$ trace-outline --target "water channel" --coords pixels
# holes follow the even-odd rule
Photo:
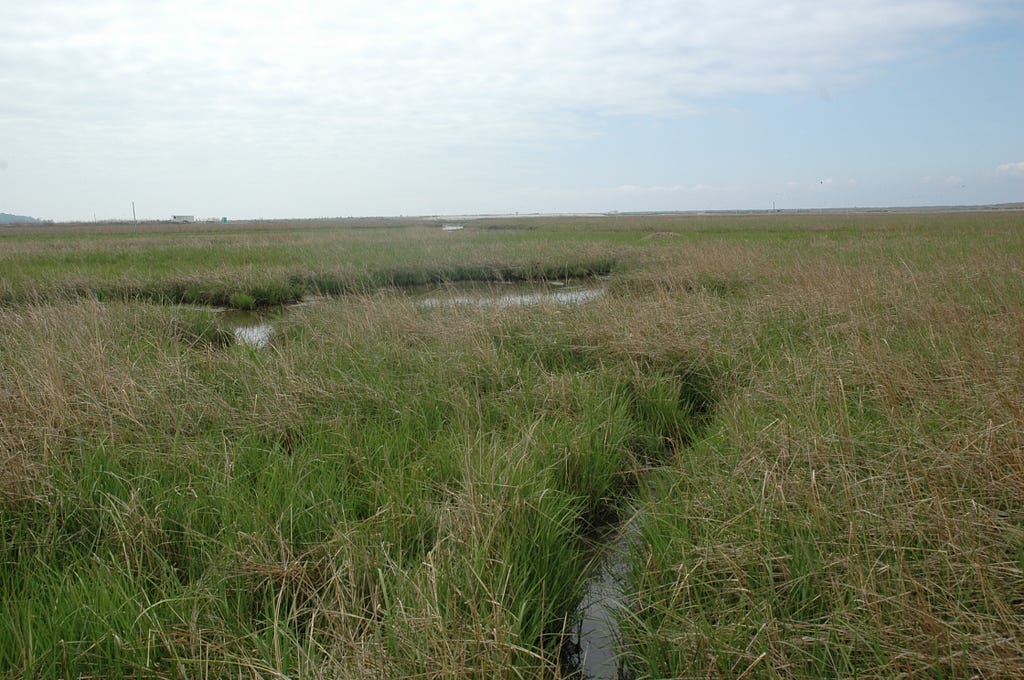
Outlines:
[[[582,680],[626,680],[629,676],[628,671],[619,660],[618,651],[619,638],[616,618],[623,606],[623,586],[627,578],[629,550],[636,536],[635,523],[628,521],[622,525],[609,528],[594,545],[597,561],[579,609],[579,620],[576,634],[570,642],[576,653],[576,668]]]
[[[541,284],[501,283],[483,284],[474,283],[415,288],[408,292],[415,305],[428,308],[458,307],[462,306],[499,307],[530,306],[544,304],[567,305],[577,305],[596,300],[604,296],[604,287],[589,285],[570,285],[559,282]],[[238,344],[259,348],[267,348],[274,333],[274,321],[286,313],[290,306],[267,311],[251,311],[224,309],[218,310],[220,326],[232,332]],[[295,306],[316,305],[320,298],[309,298]]]

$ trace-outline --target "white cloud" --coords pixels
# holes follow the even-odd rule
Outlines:
[[[180,188],[181,194],[214,184],[226,175],[261,182],[257,169],[273,168],[276,179],[308,172],[295,186],[317,182],[416,191],[441,180],[436,166],[476,157],[475,178],[487,164],[506,163],[508,147],[551,150],[564,142],[600,135],[614,118],[676,117],[722,105],[721,98],[752,93],[837,92],[889,61],[934,48],[935,38],[982,23],[997,0],[849,0],[843,3],[812,0],[736,0],[726,3],[661,0],[494,0],[393,0],[383,3],[347,1],[195,0],[34,0],[0,4],[0,150],[13,168],[36,162],[36,179],[72,186],[83,175],[96,184],[78,190],[82,200],[138,177],[174,177],[176,182],[217,158],[228,159]],[[652,185],[618,192],[661,194],[724,190],[653,178]],[[117,182],[99,183],[104,173],[117,173]],[[323,204],[333,205],[334,196],[325,188]],[[57,180],[54,169],[77,171]],[[400,169],[414,168],[399,185]]]
[[[730,3],[618,2],[531,0],[489,3],[461,0],[442,3],[400,0],[375,6],[354,2],[253,3],[248,0],[160,2],[36,0],[32,3],[6,3],[0,14],[0,65],[4,66],[5,99],[25,103],[18,117],[97,126],[131,127],[155,121],[200,128],[189,131],[217,138],[229,128],[301,138],[303,128],[316,124],[318,137],[336,139],[385,131],[388,138],[406,132],[410,139],[483,137],[517,139],[588,133],[581,115],[666,115],[689,111],[697,99],[734,93],[814,90],[857,77],[864,69],[908,50],[935,31],[969,24],[978,14],[977,4],[953,0],[856,0],[846,3],[743,1]]]
[[[996,173],[1002,175],[1024,175],[1024,161],[1018,162],[1006,163],[999,165],[996,169]]]

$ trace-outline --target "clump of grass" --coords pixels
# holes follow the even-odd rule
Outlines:
[[[252,310],[256,308],[256,298],[251,294],[243,292],[232,293],[228,300],[230,306],[236,309],[245,310]]]
[[[174,335],[187,345],[193,347],[199,346],[220,347],[226,347],[235,343],[234,333],[218,324],[215,313],[197,309],[181,309],[172,322]]]

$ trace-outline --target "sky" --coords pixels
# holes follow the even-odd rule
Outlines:
[[[56,220],[129,219],[135,202],[138,219],[167,219],[172,214],[230,218],[820,208],[982,204],[1024,201],[1024,3],[1019,0],[519,0],[391,0],[387,2],[224,0],[11,0],[0,3],[0,211]]]

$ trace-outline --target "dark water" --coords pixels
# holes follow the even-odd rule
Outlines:
[[[620,641],[616,617],[624,605],[623,590],[628,568],[627,557],[636,533],[632,523],[627,523],[602,537],[594,546],[597,563],[580,606],[579,622],[576,637],[571,643],[577,657],[574,661],[580,677],[589,680],[623,680],[629,677],[626,669],[622,667],[618,659],[617,648]]]

